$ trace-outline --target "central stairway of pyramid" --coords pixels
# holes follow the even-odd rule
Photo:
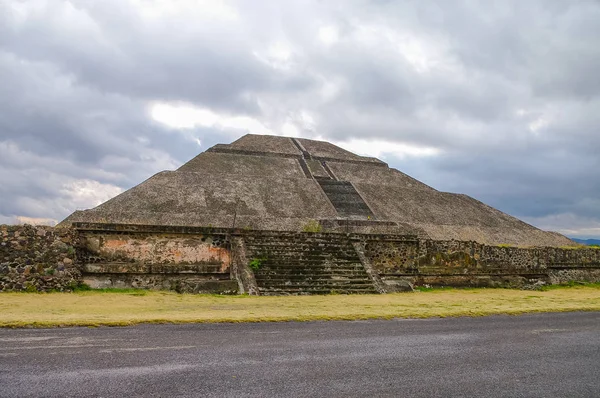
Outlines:
[[[304,147],[298,139],[292,139],[293,143],[302,154],[300,162],[301,167],[307,178],[313,178],[319,185],[335,209],[339,217],[355,219],[359,219],[370,220],[375,218],[374,214],[355,188],[350,181],[339,181],[334,174],[325,161],[316,160],[312,156]]]
[[[374,294],[378,293],[360,260],[351,242],[345,237],[320,236],[313,234],[301,234],[288,236],[248,236],[244,237],[247,253],[249,259],[255,259],[257,266],[254,272],[260,295],[300,295],[337,293],[350,294]]]
[[[339,216],[346,218],[359,219],[374,219],[375,217],[371,210],[350,182],[344,181],[337,181],[329,179],[317,179],[317,181],[335,208]]]

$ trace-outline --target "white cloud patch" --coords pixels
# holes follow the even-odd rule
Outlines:
[[[338,29],[334,26],[324,26],[319,28],[318,35],[319,40],[326,45],[331,45],[336,43],[339,39],[339,34]]]
[[[418,35],[413,31],[399,27],[394,27],[383,25],[373,25],[358,23],[354,36],[356,42],[371,48],[383,48],[391,54],[403,59],[419,73],[423,73],[428,72],[434,68],[447,69],[456,68],[456,60],[447,54],[446,45],[440,38],[430,38],[424,35]]]
[[[151,118],[170,127],[178,129],[192,129],[199,126],[214,128],[221,130],[239,130],[246,133],[263,134],[273,134],[272,131],[259,121],[253,118],[246,116],[236,116],[222,115],[205,108],[199,108],[185,104],[179,104],[175,105],[166,103],[157,103],[151,106]]]
[[[0,215],[0,224],[17,225],[29,224],[30,225],[38,225],[55,226],[59,221],[55,219],[49,218],[41,218],[21,216],[11,216],[9,217]]]
[[[94,207],[119,194],[123,191],[120,187],[109,184],[103,184],[93,180],[75,180],[64,184],[60,190],[61,193],[66,200],[76,209],[86,209]]]
[[[523,217],[526,221],[544,230],[555,231],[571,237],[582,238],[594,238],[600,236],[600,218],[592,218],[582,217],[572,213],[561,213],[540,217]]]
[[[275,70],[287,71],[291,71],[294,66],[293,52],[289,43],[279,41],[272,44],[265,50],[254,50],[252,53],[257,59]]]
[[[58,222],[58,220],[49,218],[39,218],[20,216],[16,216],[15,219],[15,224],[23,224],[38,225],[42,225],[55,226]]]
[[[143,18],[150,21],[157,20],[161,20],[165,18],[188,18],[192,16],[200,20],[210,20],[219,19],[227,21],[234,21],[239,19],[239,14],[236,8],[227,2],[219,0],[179,0],[175,1],[171,0],[133,0],[132,2]]]
[[[403,143],[393,142],[380,140],[356,139],[347,141],[341,142],[335,142],[335,144],[349,151],[362,155],[380,158],[384,158],[388,155],[391,155],[401,159],[408,157],[428,157],[440,154],[439,148],[417,146]]]

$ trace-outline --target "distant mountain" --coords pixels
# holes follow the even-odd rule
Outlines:
[[[600,239],[585,239],[570,238],[574,241],[581,244],[588,245],[600,245]]]

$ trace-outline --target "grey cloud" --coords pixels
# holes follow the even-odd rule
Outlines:
[[[201,7],[182,13],[163,12],[159,18],[143,19],[139,6],[123,1],[81,2],[33,1],[35,11],[24,13],[25,2],[0,1],[0,149],[4,155],[0,160],[0,217],[29,216],[62,218],[76,205],[63,186],[78,181],[93,181],[126,189],[164,168],[173,168],[215,143],[230,141],[246,131],[200,127],[180,131],[157,123],[148,116],[149,101],[182,101],[223,114],[251,116],[277,131],[289,119],[298,124],[305,135],[341,141],[357,138],[382,140],[440,149],[437,156],[399,158],[387,153],[388,163],[439,189],[466,193],[505,211],[552,228],[600,226],[600,184],[594,176],[599,168],[600,86],[600,4],[595,1],[509,1],[498,3],[464,1],[404,2],[369,1],[295,2],[229,2],[237,17],[207,17]],[[340,41],[327,45],[318,41],[318,29],[323,26],[336,26]],[[316,119],[311,126],[302,126],[301,113],[306,111]],[[288,55],[269,54],[275,44],[287,46]],[[414,62],[427,64],[421,71]]]
[[[244,29],[232,27],[230,21],[222,25],[205,20],[191,26],[180,26],[177,19],[168,18],[150,23],[141,20],[129,4],[119,1],[104,1],[87,3],[49,2],[24,23],[11,23],[10,18],[5,16],[4,24],[9,27],[3,40],[5,48],[24,58],[50,62],[71,73],[81,85],[88,85],[97,90],[137,97],[210,103],[214,108],[250,113],[258,112],[255,102],[244,97],[243,93],[284,88],[288,84],[292,86],[311,84],[305,79],[296,76],[287,81],[258,60],[253,54],[252,36]]]

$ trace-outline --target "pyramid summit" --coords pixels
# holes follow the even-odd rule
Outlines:
[[[568,246],[574,243],[560,234],[543,231],[466,195],[439,191],[389,166],[379,159],[357,155],[328,142],[299,138],[248,134],[230,144],[217,144],[173,171],[163,171],[93,209],[73,213],[60,224],[93,223],[139,225],[230,228],[265,231],[299,231],[318,221],[325,230],[361,233],[385,233],[417,236],[424,239],[470,241],[491,245],[542,246]]]

